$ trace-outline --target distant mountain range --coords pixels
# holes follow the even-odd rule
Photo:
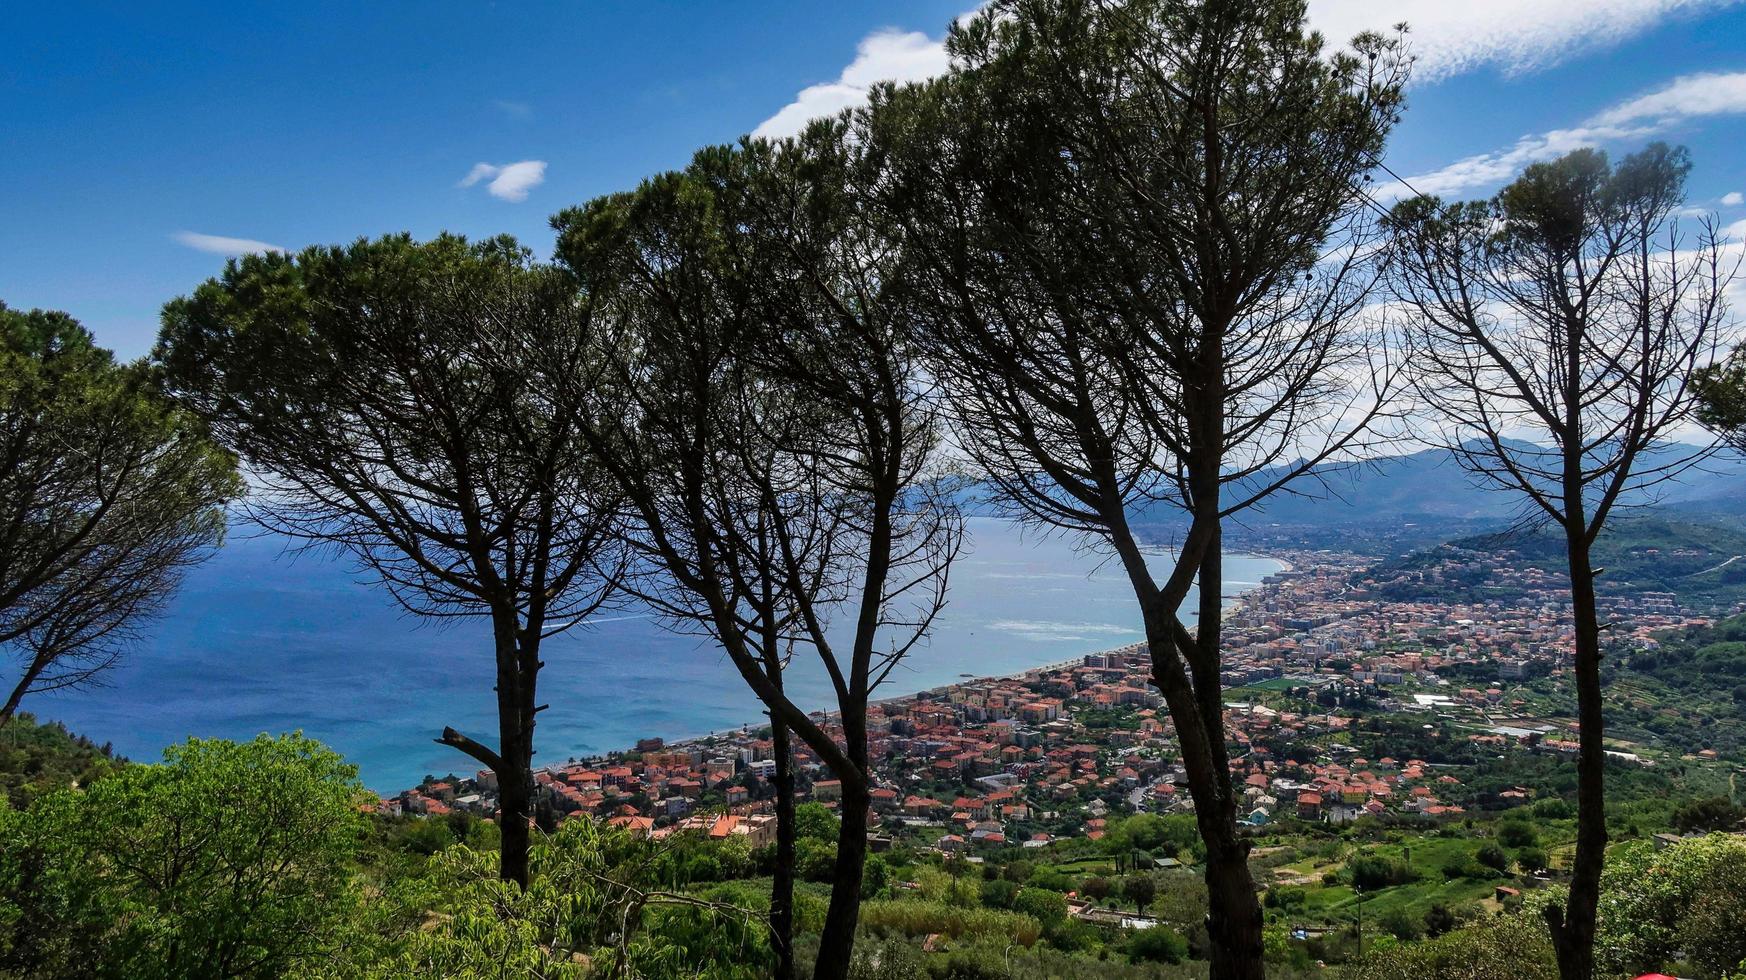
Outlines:
[[[1462,467],[1447,448],[1432,448],[1409,454],[1378,458],[1362,464],[1322,467],[1313,477],[1294,484],[1294,492],[1276,494],[1240,520],[1245,527],[1238,537],[1318,539],[1355,532],[1408,546],[1441,541],[1507,526],[1526,513],[1521,495],[1492,489]],[[1673,480],[1631,495],[1627,501],[1632,511],[1648,506],[1680,509],[1693,517],[1746,517],[1746,459],[1717,457]],[[1668,457],[1690,447],[1671,447],[1664,452]]]

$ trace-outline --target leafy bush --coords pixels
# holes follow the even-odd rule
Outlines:
[[[1370,890],[1408,883],[1416,879],[1416,872],[1403,860],[1375,855],[1360,855],[1348,863],[1348,871],[1354,886],[1366,890]]]
[[[1165,926],[1156,926],[1135,931],[1127,946],[1127,954],[1130,962],[1157,962],[1173,964],[1182,962],[1188,956],[1188,942],[1184,937]]]
[[[1475,860],[1480,864],[1501,872],[1507,870],[1510,864],[1510,859],[1506,852],[1495,843],[1487,843],[1478,849],[1475,855]]]
[[[44,977],[119,976],[145,978],[282,975],[318,962],[337,946],[357,898],[349,861],[363,833],[355,769],[315,741],[292,735],[243,743],[196,739],[165,749],[163,764],[125,766],[81,791],[65,790],[41,796],[23,813],[0,808],[0,973]]]
[[[1602,885],[1597,961],[1608,972],[1648,973],[1669,965],[1675,950],[1683,950],[1694,964],[1713,976],[1730,973],[1746,959],[1746,889],[1746,840],[1719,834],[1683,841],[1658,852],[1648,841],[1628,842],[1610,851]]]
[[[877,900],[862,904],[860,926],[872,932],[893,932],[912,937],[940,934],[954,939],[968,936],[999,935],[1022,946],[1031,946],[1041,937],[1041,925],[1037,918],[1029,915],[985,909],[966,909],[935,901],[893,900]]]
[[[1530,824],[1522,820],[1510,819],[1499,823],[1497,830],[1497,839],[1503,846],[1517,848],[1537,845],[1539,842],[1537,830]]]
[[[1066,898],[1060,893],[1040,888],[1027,887],[1020,891],[1013,900],[1014,911],[1030,916],[1046,926],[1064,920],[1067,914]]]
[[[1523,913],[1494,915],[1441,936],[1419,942],[1373,948],[1349,975],[1355,980],[1556,980],[1558,973],[1547,929],[1538,916]]]
[[[994,879],[981,883],[981,901],[983,905],[995,909],[1010,909],[1014,899],[1021,887],[1017,883],[1004,879]]]

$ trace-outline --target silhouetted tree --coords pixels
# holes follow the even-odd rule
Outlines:
[[[1397,116],[1404,63],[1395,42],[1365,35],[1354,52],[1330,56],[1305,28],[1302,2],[998,0],[948,39],[957,70],[931,85],[877,92],[861,143],[886,171],[879,198],[913,265],[910,312],[946,394],[960,444],[999,503],[1027,522],[1072,533],[1113,557],[1137,595],[1153,670],[1174,724],[1207,857],[1213,977],[1262,976],[1262,920],[1229,772],[1220,683],[1223,523],[1325,463],[1348,455],[1384,406],[1392,378],[1355,325],[1375,278],[1362,246],[1372,235],[1360,189]],[[1156,577],[1139,525],[1187,521],[1169,574]],[[1183,623],[1182,607],[1198,584],[1198,632]]]
[[[630,504],[633,547],[647,564],[632,586],[673,621],[694,624],[716,640],[770,714],[775,727],[798,736],[842,783],[841,823],[815,977],[843,977],[848,967],[861,898],[871,789],[867,737],[869,696],[925,634],[944,601],[946,571],[961,539],[957,512],[930,472],[939,442],[925,377],[897,319],[898,253],[862,205],[859,164],[842,122],[827,120],[789,141],[705,150],[686,172],[654,178],[633,194],[605,198],[559,216],[560,254],[615,326],[589,443],[604,458]],[[836,699],[836,726],[808,714],[788,698],[782,672],[796,651],[822,665]],[[846,622],[843,635],[832,635],[832,620]]]
[[[1596,909],[1606,838],[1600,632],[1591,548],[1611,514],[1702,459],[1710,451],[1682,449],[1673,438],[1698,408],[1689,377],[1712,356],[1725,315],[1724,292],[1733,275],[1712,228],[1688,242],[1675,223],[1690,165],[1685,152],[1657,143],[1613,166],[1599,151],[1585,149],[1528,169],[1490,201],[1450,204],[1424,196],[1396,204],[1391,218],[1396,291],[1409,316],[1408,336],[1423,404],[1444,424],[1444,444],[1477,479],[1521,498],[1523,523],[1549,522],[1563,531],[1571,590],[1579,737],[1578,842],[1567,903],[1546,908],[1563,980],[1586,980],[1592,975]]]
[[[1725,361],[1705,366],[1698,371],[1693,383],[1701,403],[1698,413],[1699,421],[1718,435],[1737,452],[1746,453],[1746,346],[1736,348]]]
[[[175,592],[185,571],[205,558],[223,537],[225,505],[241,493],[234,460],[210,440],[201,422],[165,398],[145,364],[119,364],[72,318],[59,312],[10,310],[0,303],[0,651],[16,657],[21,670],[0,708],[0,726],[11,719],[26,693],[66,689],[93,682],[122,655],[127,643]]]
[[[260,254],[229,262],[223,275],[166,306],[157,356],[179,395],[246,461],[256,488],[246,513],[261,526],[316,546],[337,548],[379,579],[407,612],[430,618],[478,617],[490,621],[499,730],[496,749],[448,727],[437,740],[472,756],[499,777],[502,877],[527,886],[537,676],[543,640],[582,621],[608,599],[616,573],[614,507],[575,431],[581,377],[590,371],[591,313],[562,271],[536,264],[509,238],[472,243],[448,235],[423,243],[395,236],[341,247],[311,247],[297,256]]]

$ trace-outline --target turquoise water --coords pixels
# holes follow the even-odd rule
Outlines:
[[[381,590],[359,583],[348,566],[308,555],[290,556],[279,539],[237,537],[189,577],[176,601],[101,689],[27,697],[23,709],[57,719],[137,760],[154,760],[163,746],[191,735],[240,738],[299,729],[331,745],[360,767],[365,783],[383,793],[415,784],[423,775],[473,771],[471,760],[432,741],[445,724],[494,742],[495,716],[488,631],[481,622],[434,626],[403,615]],[[997,518],[970,518],[968,548],[952,571],[949,602],[929,642],[913,651],[877,695],[893,697],[975,676],[1011,673],[1140,640],[1135,599],[1120,571],[1061,537],[1041,537]],[[694,637],[673,635],[654,619],[627,610],[600,615],[590,625],[548,641],[539,697],[552,706],[540,716],[537,764],[627,747],[641,736],[697,736],[760,721],[760,707],[720,651]],[[797,662],[787,682],[792,696],[809,709],[830,706],[829,687],[817,665]],[[1244,591],[1281,566],[1268,558],[1227,558],[1226,595]]]

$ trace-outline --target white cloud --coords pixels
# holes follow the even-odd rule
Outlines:
[[[856,56],[834,82],[811,85],[801,90],[793,101],[757,127],[753,136],[774,138],[793,135],[801,131],[808,122],[866,102],[869,89],[878,82],[889,81],[901,83],[924,80],[945,72],[950,63],[942,41],[918,31],[904,31],[887,28],[868,35],[858,44]]]
[[[1724,194],[1720,199],[1720,204],[1724,206],[1737,206],[1746,203],[1746,196],[1740,192],[1736,191]]]
[[[1503,183],[1528,164],[1554,158],[1579,147],[1648,138],[1691,118],[1746,113],[1746,72],[1722,74],[1700,74],[1677,78],[1658,89],[1624,101],[1591,117],[1580,126],[1523,137],[1507,148],[1462,159],[1436,171],[1407,178],[1410,189],[1429,194],[1448,195]],[[1412,192],[1399,183],[1379,188],[1374,196],[1386,200]]]
[[[476,164],[458,184],[462,187],[470,187],[482,181],[488,180],[487,191],[493,196],[506,201],[519,202],[526,199],[530,190],[543,182],[547,163],[542,160],[530,160],[501,165],[480,162]]]
[[[526,120],[532,118],[533,114],[532,106],[524,102],[498,99],[500,100],[493,100],[492,105],[506,116],[516,120]]]
[[[1393,0],[1387,4],[1369,0],[1310,0],[1310,22],[1333,42],[1343,43],[1362,30],[1386,30],[1403,21],[1409,24],[1412,49],[1417,56],[1414,72],[1416,82],[1433,81],[1486,66],[1495,66],[1512,75],[1548,67],[1572,56],[1627,40],[1669,17],[1706,12],[1734,4],[1740,0],[1470,0]]]
[[[242,238],[211,235],[181,230],[173,235],[173,239],[183,245],[200,251],[229,256],[238,256],[248,254],[274,252],[288,253],[290,249],[257,240]]]
[[[1746,72],[1697,74],[1677,78],[1662,88],[1622,103],[1597,115],[1590,123],[1597,125],[1615,125],[1646,120],[1675,120],[1688,117],[1730,114],[1746,112]]]
[[[1389,30],[1403,21],[1409,25],[1416,83],[1430,82],[1486,66],[1496,66],[1513,75],[1548,67],[1572,56],[1626,40],[1672,16],[1696,14],[1736,4],[1743,0],[1418,0],[1310,0],[1309,22],[1340,47],[1362,30]],[[753,135],[775,137],[796,134],[810,120],[865,103],[869,87],[878,81],[915,82],[943,73],[949,64],[942,39],[919,32],[886,27],[862,39],[855,57],[836,81],[808,86],[793,101],[757,127]]]

